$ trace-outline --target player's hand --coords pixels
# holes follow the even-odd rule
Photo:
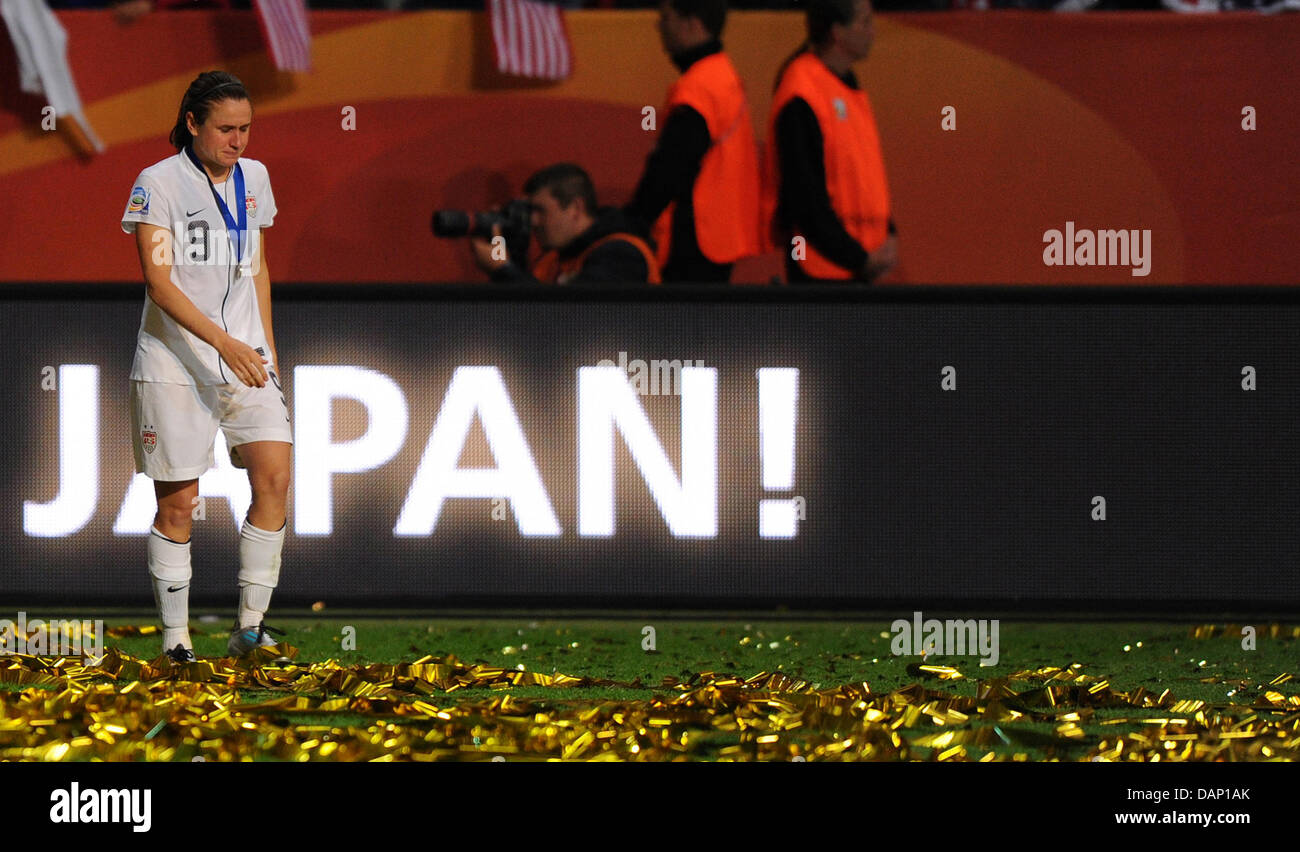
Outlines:
[[[897,235],[890,234],[880,248],[870,254],[868,262],[863,271],[863,276],[867,281],[871,282],[887,274],[898,263]]]
[[[269,379],[265,366],[271,361],[265,358],[249,345],[228,335],[218,350],[222,359],[241,382],[250,387],[264,387]]]
[[[492,242],[481,237],[472,237],[470,243],[476,263],[480,269],[489,274],[509,263],[508,255],[503,241],[498,243],[499,249]],[[501,236],[500,225],[493,225],[492,236],[494,240]],[[494,252],[498,256],[494,258]]]

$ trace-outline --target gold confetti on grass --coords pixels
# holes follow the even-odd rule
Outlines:
[[[878,760],[977,761],[1047,759],[1138,761],[1296,760],[1300,755],[1300,696],[1286,696],[1262,684],[1249,705],[1182,701],[1165,692],[1117,691],[1104,679],[1085,674],[1082,664],[1034,669],[976,682],[975,695],[958,695],[917,684],[878,694],[865,682],[823,688],[776,671],[746,677],[710,671],[664,680],[652,696],[638,701],[575,697],[573,687],[645,688],[632,683],[470,664],[451,656],[394,664],[272,663],[280,652],[297,654],[285,644],[242,660],[211,658],[177,666],[162,657],[146,662],[112,648],[98,661],[16,655],[0,658],[0,712],[0,760],[240,760],[260,758],[300,761],[572,760]],[[546,698],[512,696],[516,687],[543,687],[555,692]],[[501,693],[462,699],[466,689]],[[928,678],[961,676],[953,667]],[[340,724],[320,722],[335,715]]]
[[[1198,639],[1206,639],[1228,637],[1240,640],[1243,635],[1242,630],[1245,625],[1229,624],[1224,625],[1216,624],[1204,624],[1193,627],[1190,632],[1191,638]],[[1251,626],[1256,632],[1257,638],[1286,639],[1300,638],[1300,625],[1294,626],[1287,626],[1276,623],[1272,623],[1265,625]]]

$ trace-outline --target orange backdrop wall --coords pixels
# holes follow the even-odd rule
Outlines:
[[[528,173],[547,163],[573,159],[590,169],[604,204],[628,200],[655,135],[642,128],[644,106],[658,106],[676,73],[659,46],[652,11],[569,12],[576,73],[561,85],[519,81],[495,74],[485,16],[467,13],[312,13],[314,72],[294,75],[273,70],[251,12],[160,12],[127,26],[100,12],[63,12],[71,63],[90,121],[109,149],[101,155],[78,157],[65,134],[40,130],[42,100],[19,93],[13,48],[0,38],[0,184],[9,207],[8,227],[0,229],[0,281],[140,281],[133,243],[117,226],[134,178],[142,168],[175,152],[165,142],[183,90],[199,71],[220,67],[241,75],[254,97],[255,123],[247,155],[267,163],[281,212],[267,242],[269,267],[276,283],[481,281],[462,242],[435,239],[428,229],[435,207],[483,208],[513,196]],[[938,283],[1294,283],[1300,278],[1300,99],[1296,92],[1295,45],[1300,44],[1300,16],[1115,14],[958,13],[878,16],[875,50],[857,69],[877,113],[900,233],[900,265],[892,281]],[[773,74],[803,35],[801,14],[732,13],[723,39],[747,85],[760,137],[765,134]],[[1151,229],[1151,275],[1133,278],[1128,268],[1043,265],[1043,233],[1071,221],[1078,228]],[[761,282],[781,269],[776,256],[744,262],[736,277]],[[946,106],[957,123],[951,131],[940,127]],[[1242,129],[1248,106],[1257,129]],[[344,117],[354,111],[355,129],[344,129]]]

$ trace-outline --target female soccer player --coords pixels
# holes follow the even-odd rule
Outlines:
[[[136,469],[154,480],[158,508],[148,545],[148,567],[163,628],[163,651],[177,664],[195,660],[188,628],[192,516],[199,494],[198,477],[214,465],[214,442],[218,426],[223,431],[233,466],[247,469],[253,500],[239,535],[239,607],[227,652],[236,657],[273,644],[262,621],[278,579],[285,527],[292,438],[287,406],[279,381],[271,318],[270,284],[261,229],[271,226],[277,211],[266,168],[258,161],[241,158],[249,140],[253,108],[243,84],[230,73],[200,73],[185,93],[169,140],[178,153],[145,169],[136,180],[122,221],[123,231],[134,233],[146,284],[146,296],[131,375],[130,404]]]

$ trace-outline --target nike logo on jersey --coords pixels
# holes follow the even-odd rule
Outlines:
[[[169,586],[167,590],[170,594],[187,588],[188,584],[184,585],[178,586]]]
[[[187,212],[186,217],[189,218],[194,216],[198,213],[202,211],[207,208],[200,208],[192,212]]]

